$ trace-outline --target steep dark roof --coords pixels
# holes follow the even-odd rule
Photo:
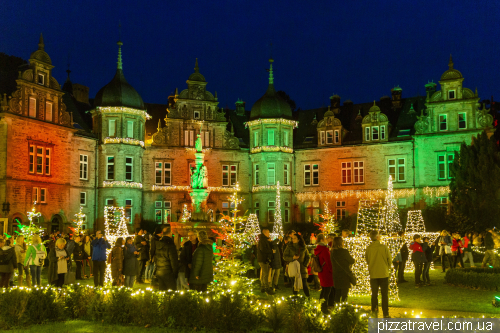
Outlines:
[[[250,112],[246,110],[244,115],[238,115],[235,110],[225,109],[226,117],[230,123],[228,129],[230,132],[230,125],[232,124],[234,132],[234,136],[240,139],[240,147],[249,147],[249,129],[245,128],[245,124],[248,120]]]
[[[146,132],[145,134],[146,140],[151,138],[151,135],[157,132],[158,122],[161,121],[161,126],[164,127],[166,122],[164,120],[167,114],[168,104],[159,104],[145,103],[146,112],[151,116],[151,120],[146,120],[145,128]]]
[[[65,93],[62,98],[63,101],[66,106],[66,112],[71,112],[73,117],[74,127],[79,130],[78,134],[89,137],[96,137],[92,132],[92,118],[89,112],[86,112],[92,109],[90,105],[85,103],[79,102],[71,95],[69,93]]]
[[[144,110],[144,104],[142,98],[137,92],[127,81],[124,76],[122,69],[117,69],[116,73],[112,80],[109,83],[99,90],[95,97],[94,102],[95,106],[121,106]]]

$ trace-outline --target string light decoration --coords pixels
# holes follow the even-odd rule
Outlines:
[[[407,222],[406,224],[405,233],[421,233],[425,232],[425,226],[424,221],[421,210],[410,210],[407,214]]]
[[[125,107],[103,107],[97,106],[97,110],[102,113],[123,113],[142,116],[143,117],[148,120],[152,118],[151,117],[146,111]]]
[[[168,186],[153,185],[152,188],[153,191],[163,191],[167,192],[172,191],[189,191],[192,189],[191,186],[186,186],[166,185]],[[231,193],[235,191],[235,187],[208,187],[206,192],[216,192],[227,193]]]
[[[277,190],[277,186],[275,185],[267,185],[265,186],[253,186],[252,188],[252,192],[269,191],[275,191]],[[280,186],[280,190],[287,191],[292,191],[292,190],[291,186]]]
[[[351,269],[357,280],[357,285],[352,287],[350,290],[350,296],[367,296],[371,295],[370,279],[368,267],[365,257],[366,249],[372,242],[370,238],[366,236],[358,236],[352,237],[344,238],[344,246],[355,260],[355,262]],[[380,242],[388,246],[392,258],[395,256],[401,247],[403,241],[398,237],[393,238],[389,236],[381,235]],[[393,300],[399,300],[399,294],[396,277],[394,270],[390,270],[389,283],[389,297]]]
[[[361,199],[377,200],[384,199],[386,195],[387,190],[377,189],[375,190],[353,190],[335,191],[297,192],[296,195],[297,200],[302,201],[326,201],[336,199],[354,198]],[[394,198],[404,198],[412,196],[416,194],[416,189],[410,188],[412,189],[400,189],[394,190]]]
[[[74,235],[79,235],[83,229],[82,228],[85,222],[86,214],[83,213],[83,206],[80,206],[79,212],[76,214],[75,215],[76,219],[73,220],[74,225],[75,226],[70,229],[74,232]]]
[[[393,177],[389,175],[388,188],[386,192],[385,205],[383,206],[384,214],[384,218],[379,220],[378,229],[381,233],[390,234],[402,230],[402,227],[400,221],[398,208],[396,198],[395,200],[392,178]]]
[[[45,228],[35,224],[33,219],[41,217],[41,213],[36,211],[36,207],[35,209],[36,201],[32,209],[32,210],[27,212],[27,216],[29,221],[29,225],[24,225],[20,223],[16,226],[21,230],[14,232],[18,234],[24,236],[25,242],[27,244],[31,244],[32,238],[35,235],[43,236]]]
[[[259,236],[261,232],[260,225],[256,214],[252,213],[248,217],[244,232],[248,234],[249,240],[251,244],[255,244],[258,242]]]
[[[442,186],[440,187],[425,187],[423,190],[424,194],[432,198],[436,196],[436,197],[448,195],[450,193],[450,189],[449,186]]]
[[[145,145],[144,141],[139,140],[131,138],[124,138],[110,137],[106,137],[104,140],[104,144],[111,144],[120,143],[132,145],[140,145],[143,149],[145,146]]]
[[[279,151],[287,153],[293,153],[293,148],[285,146],[260,146],[258,147],[254,147],[250,149],[250,153],[259,153],[264,151],[265,152],[279,152]]]
[[[112,247],[120,236],[124,239],[129,236],[133,236],[128,233],[127,223],[128,219],[127,219],[125,211],[125,207],[105,206],[104,209],[104,223],[105,235],[107,242],[109,242]],[[112,282],[111,271],[111,265],[106,263],[105,280],[106,286],[110,286]],[[112,248],[105,250],[108,258],[111,254]]]
[[[197,152],[196,148],[191,147],[187,147],[185,148],[187,152],[192,153],[197,153]],[[202,151],[202,153],[207,153],[211,151],[213,149],[211,148],[203,148]]]
[[[188,208],[186,203],[185,205],[184,203],[183,210],[181,218],[181,222],[188,222],[191,218],[191,212]]]
[[[364,199],[359,201],[357,220],[356,234],[360,234],[367,235],[371,230],[376,230],[380,222],[381,218],[383,218],[382,213],[382,203],[380,200]]]
[[[276,119],[271,118],[267,118],[265,119],[260,119],[249,121],[245,123],[245,128],[249,127],[250,126],[261,124],[280,124],[289,125],[293,127],[291,128],[296,128],[298,127],[298,123],[297,121],[280,118]]]
[[[280,187],[279,181],[277,181],[276,189],[275,210],[275,217],[274,215],[275,220],[272,233],[271,236],[272,239],[275,239],[279,237],[283,237],[284,235],[282,219],[281,208]]]
[[[137,188],[142,189],[143,186],[142,183],[135,182],[121,181],[103,181],[103,187],[118,187]]]
[[[334,214],[331,214],[328,204],[328,202],[324,202],[324,214],[322,214],[318,215],[325,221],[322,223],[316,223],[314,224],[318,225],[322,233],[326,234],[330,234],[335,233],[338,227],[338,223],[337,222]]]

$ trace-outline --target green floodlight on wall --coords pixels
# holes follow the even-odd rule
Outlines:
[[[500,296],[495,296],[493,300],[492,301],[492,305],[495,307],[500,307]]]

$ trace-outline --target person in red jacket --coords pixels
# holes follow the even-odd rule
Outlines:
[[[418,288],[423,285],[420,279],[422,272],[423,265],[427,260],[422,248],[421,244],[421,235],[415,234],[413,238],[414,240],[410,245],[409,249],[413,251],[412,256],[412,260],[414,264],[415,268],[415,287]]]
[[[460,233],[455,233],[453,234],[452,235],[452,244],[451,248],[453,260],[453,264],[452,268],[456,268],[457,266],[457,261],[461,262],[460,263],[460,267],[463,269],[464,265],[462,257],[463,250],[462,250],[464,246],[460,237]]]
[[[329,249],[327,244],[325,235],[321,233],[317,235],[316,242],[317,246],[314,251],[314,254],[318,257],[322,270],[318,275],[322,289],[321,291],[320,298],[324,300],[321,306],[323,312],[326,313],[328,312],[328,302],[331,294],[333,296],[335,292],[334,288],[332,266]]]

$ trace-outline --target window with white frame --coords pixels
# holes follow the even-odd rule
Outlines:
[[[284,204],[284,220],[283,218],[284,223],[289,223],[290,221],[290,205],[289,201],[285,201]]]
[[[330,131],[326,131],[326,144],[332,144],[333,142],[333,130],[328,130]]]
[[[129,221],[127,222],[132,223],[133,214],[132,207],[132,199],[125,199],[125,218]]]
[[[259,185],[259,164],[255,163],[254,166],[254,185]]]
[[[321,131],[320,134],[320,143],[321,145],[325,145],[325,131]]]
[[[155,162],[155,184],[158,185],[171,185],[171,163],[167,162],[163,162],[159,161],[161,162]]]
[[[283,138],[283,146],[288,147],[289,145],[289,135],[288,131],[286,131],[282,134],[284,135]]]
[[[353,164],[354,184],[360,184],[364,183],[364,162],[362,161],[354,161]]]
[[[290,185],[290,181],[289,177],[290,173],[290,167],[289,163],[284,163],[283,168],[284,173],[283,174],[283,185]]]
[[[305,164],[304,167],[304,186],[314,186],[319,185],[319,165],[317,164]]]
[[[40,188],[40,193],[39,200],[40,198],[40,203],[46,203],[47,201],[47,189],[45,188]]]
[[[45,161],[44,165],[45,169],[45,175],[50,175],[51,171],[50,169],[51,165],[50,161],[51,159],[51,149],[49,148],[45,148]]]
[[[235,186],[237,182],[237,165],[222,165],[222,186]]]
[[[380,138],[381,140],[385,140],[386,136],[386,126],[384,125],[382,126],[380,126]]]
[[[31,145],[29,147],[29,173],[36,173],[40,175],[44,175],[49,176],[51,173],[51,149],[43,146]]]
[[[209,135],[209,131],[201,131],[200,134],[200,138],[202,143],[202,147],[209,147],[210,145]]]
[[[254,133],[254,147],[258,147],[259,145],[259,133],[260,132],[256,131]]]
[[[458,113],[458,129],[465,129],[467,128],[467,124],[466,113],[464,112],[462,113]]]
[[[34,173],[34,169],[35,153],[35,147],[34,145],[30,145],[29,148],[29,171],[30,173]]]
[[[365,141],[370,141],[370,127],[366,126],[368,127],[365,127]]]
[[[45,75],[42,73],[38,73],[38,82],[37,82],[38,84],[43,86],[44,84]]]
[[[442,114],[440,115],[439,116],[439,130],[442,131],[447,131],[448,128],[447,123],[447,116],[446,114]]]
[[[133,138],[134,136],[134,121],[127,120],[127,137],[129,138]]]
[[[372,140],[379,140],[379,127],[377,126],[373,126],[372,129]]]
[[[406,168],[405,163],[405,158],[390,158],[392,159],[388,159],[388,172],[389,176],[391,176],[393,182],[405,182],[406,180],[406,176],[405,172]]]
[[[106,206],[114,206],[114,199],[112,198],[107,198],[106,201]]]
[[[267,130],[268,138],[268,140],[267,145],[270,146],[274,146],[275,144],[274,130]]]
[[[86,155],[80,154],[80,179],[83,180],[88,180],[88,155]]]
[[[53,119],[53,103],[49,101],[46,101],[45,119],[46,121],[50,121],[50,123]]]
[[[106,180],[114,180],[115,169],[114,164],[115,160],[114,156],[107,156],[107,165]]]
[[[341,220],[345,218],[346,216],[346,210],[345,205],[346,207],[346,202],[344,201],[336,201],[336,216],[337,220]]]
[[[131,157],[126,157],[125,160],[125,180],[128,181],[133,181],[133,158]]]
[[[305,218],[307,222],[318,222],[319,220],[319,215],[320,209],[319,211],[320,204],[317,200],[313,202],[305,202]]]
[[[455,95],[455,90],[449,90],[448,93],[448,97],[451,101],[451,99],[455,99],[456,98]]]
[[[44,147],[37,147],[36,150],[37,156],[36,154],[36,159],[37,163],[36,164],[37,174],[43,174],[43,157]]]
[[[108,122],[108,137],[115,137],[116,135],[116,119],[109,119]]]
[[[80,192],[80,205],[85,206],[86,206],[87,200],[87,193],[85,192]]]
[[[39,199],[39,188],[37,187],[33,187],[32,194],[33,203],[37,203]]]
[[[454,161],[455,153],[456,152],[450,152],[446,153],[439,153],[438,156],[438,179],[441,180],[451,179],[452,178],[451,173],[451,167]]]
[[[340,142],[340,132],[339,130],[335,130],[334,133],[334,143],[336,143],[336,144]]]
[[[185,130],[184,133],[184,145],[187,146],[194,146],[194,131],[192,130]]]
[[[29,100],[29,117],[34,118],[36,118],[37,102],[36,98],[32,97],[30,97]]]
[[[164,223],[170,223],[171,221],[171,202],[169,201],[164,201]]]
[[[341,184],[352,184],[352,162],[342,162],[341,165]]]
[[[254,213],[256,214],[257,218],[258,219],[259,219],[260,213],[260,204],[257,200],[254,204]]]
[[[274,223],[275,221],[275,201],[268,201],[268,223]]]
[[[267,163],[267,185],[275,185],[276,182],[275,177],[275,163]]]
[[[163,220],[162,215],[163,212],[162,207],[162,201],[155,201],[155,222],[160,223],[162,223]]]

